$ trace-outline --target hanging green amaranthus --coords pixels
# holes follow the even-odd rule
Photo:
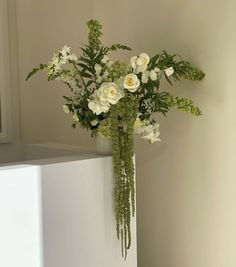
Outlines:
[[[115,186],[114,190],[115,200],[116,226],[118,240],[121,239],[122,254],[126,259],[127,251],[131,245],[131,216],[134,216],[135,212],[135,188],[134,165],[134,125],[137,115],[137,109],[138,107],[136,99],[131,97],[126,97],[121,100],[118,105],[112,107],[110,116],[111,136],[113,152],[113,161],[115,180]]]

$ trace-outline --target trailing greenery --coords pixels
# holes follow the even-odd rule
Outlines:
[[[59,51],[53,55],[52,59],[46,64],[41,64],[35,68],[27,75],[26,80],[39,71],[43,70],[47,72],[48,81],[58,80],[68,86],[70,93],[64,97],[65,103],[62,110],[72,115],[72,127],[81,126],[87,129],[93,137],[99,134],[107,138],[111,139],[112,143],[115,186],[114,187],[114,200],[117,236],[121,243],[122,254],[125,259],[131,244],[131,220],[135,213],[135,188],[134,165],[134,134],[138,134],[144,139],[152,143],[160,140],[159,124],[154,118],[153,114],[158,113],[166,116],[170,110],[175,109],[196,116],[201,116],[201,110],[189,99],[171,94],[161,90],[161,83],[163,79],[171,85],[180,80],[200,81],[204,78],[205,74],[189,62],[176,55],[172,55],[164,51],[151,57],[145,53],[141,53],[132,57],[129,63],[111,59],[111,54],[117,50],[128,51],[132,50],[127,46],[122,44],[113,44],[109,46],[104,46],[101,41],[102,33],[102,25],[96,20],[91,20],[86,23],[89,30],[87,44],[81,47],[81,54],[78,56],[70,52],[70,48],[66,45]]]

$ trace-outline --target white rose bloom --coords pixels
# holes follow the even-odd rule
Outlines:
[[[64,112],[67,114],[70,112],[68,106],[67,105],[63,105],[62,107]]]
[[[166,68],[164,71],[165,73],[168,77],[171,76],[174,72],[174,71],[173,67],[168,67],[170,68]]]
[[[134,72],[138,74],[138,73],[146,71],[147,69],[148,64],[150,60],[150,57],[145,53],[141,53],[138,57],[136,56],[132,57],[130,61],[131,65],[134,70]]]
[[[113,83],[107,82],[105,83],[103,83],[99,89],[97,91],[97,95],[102,103],[107,101],[108,102],[113,105],[115,105],[123,96],[124,98],[124,91],[119,88],[116,83],[112,82]]]
[[[131,92],[135,92],[138,88],[140,86],[140,82],[136,74],[130,73],[131,74],[127,74],[124,79],[123,84],[124,88]]]
[[[111,105],[107,102],[105,103],[104,101],[103,103],[97,98],[93,99],[95,100],[88,100],[88,105],[89,109],[93,111],[94,114],[98,115],[102,113],[103,112],[107,112],[109,110],[110,106]]]
[[[142,83],[147,83],[149,78],[149,71],[145,71],[142,73],[142,77],[141,80],[142,78]]]
[[[151,70],[150,73],[150,77],[152,81],[156,81],[158,77],[157,72],[155,70]]]
[[[100,75],[101,71],[102,71],[102,67],[98,64],[95,64],[94,69],[96,73],[96,75]]]

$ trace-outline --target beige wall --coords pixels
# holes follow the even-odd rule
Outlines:
[[[103,21],[105,26],[106,39],[112,41],[123,41],[135,48],[135,52],[145,51],[149,53],[166,49],[180,54],[202,68],[207,74],[205,81],[200,83],[183,82],[171,91],[191,97],[200,105],[204,113],[203,118],[195,119],[185,114],[171,113],[166,120],[159,116],[162,143],[151,145],[137,141],[138,231],[138,242],[139,267],[236,267],[236,256],[235,252],[236,242],[236,172],[234,167],[235,159],[236,141],[235,134],[236,130],[235,79],[236,40],[235,36],[236,24],[235,12],[236,2],[232,0],[225,1],[219,0],[168,0],[124,1],[95,1],[95,10],[97,17]]]
[[[62,95],[66,95],[68,91],[60,84],[56,82],[47,83],[46,73],[42,73],[33,77],[29,82],[25,82],[25,78],[27,74],[33,67],[39,63],[47,63],[54,52],[60,49],[66,44],[72,47],[72,51],[78,51],[79,46],[86,41],[86,33],[85,23],[92,15],[92,1],[80,1],[76,0],[64,1],[54,1],[42,0],[38,1],[26,0],[17,1],[17,15],[19,38],[19,60],[21,99],[22,131],[23,141],[28,143],[43,142],[60,142],[92,145],[91,140],[86,131],[74,130],[71,127],[71,118],[62,112],[62,106],[63,102]]]
[[[55,48],[59,49],[66,43],[75,49],[85,40],[86,34],[84,24],[91,16],[97,17],[104,25],[105,41],[126,43],[134,48],[134,53],[142,52],[153,53],[162,49],[179,53],[203,69],[207,74],[205,81],[200,83],[182,82],[171,91],[194,98],[204,112],[203,118],[195,119],[185,114],[171,113],[166,120],[159,116],[162,143],[151,145],[137,140],[137,163],[139,267],[236,267],[235,249],[236,245],[236,184],[235,180],[236,172],[234,167],[236,143],[235,135],[236,127],[236,107],[234,103],[236,96],[234,76],[236,53],[236,41],[235,36],[236,20],[234,16],[236,5],[234,0],[223,1],[219,0],[180,0],[112,1],[108,0],[94,1],[47,1],[17,0],[17,14],[19,42],[19,60],[21,99],[22,133],[25,142],[49,141],[92,145],[89,135],[84,131],[75,131],[70,128],[70,120],[61,110],[62,101],[61,96],[66,91],[56,83],[47,83],[45,75],[36,76],[26,84],[24,78],[28,71],[38,62],[47,62]]]

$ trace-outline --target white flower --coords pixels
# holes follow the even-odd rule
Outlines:
[[[97,97],[92,100],[88,100],[88,106],[90,110],[92,110],[94,114],[98,115],[102,113],[103,112],[107,112],[109,110],[110,106],[110,105],[107,101],[106,103],[104,102],[102,103],[99,99],[98,97]]]
[[[109,72],[106,70],[103,74],[102,78],[103,76],[103,79],[107,79],[109,75]]]
[[[150,60],[149,56],[145,53],[141,53],[139,56],[135,56],[131,58],[130,62],[132,67],[134,70],[134,72],[138,74],[138,73],[146,71],[147,69],[148,64]]]
[[[142,83],[147,83],[149,78],[149,71],[145,71],[142,73],[142,77],[141,80],[142,78]]]
[[[102,67],[98,64],[95,64],[94,68],[96,73],[96,75],[100,75],[101,71],[102,71]]]
[[[109,57],[106,55],[105,54],[103,58],[102,58],[101,62],[105,64],[109,61]]]
[[[67,105],[63,105],[62,107],[64,112],[65,112],[67,115],[70,111]]]
[[[158,76],[156,71],[155,70],[151,70],[150,73],[150,77],[152,81],[153,81],[157,80]]]
[[[73,122],[78,123],[79,122],[79,118],[77,114],[74,114],[72,118],[73,120]]]
[[[62,56],[65,57],[69,54],[70,54],[70,47],[66,45],[65,45],[60,52],[61,52]]]
[[[97,83],[102,83],[103,79],[103,77],[102,76],[98,76],[96,80]]]
[[[67,59],[73,61],[77,61],[78,59],[76,54],[71,54],[67,56]]]
[[[124,88],[131,92],[135,92],[138,88],[140,86],[140,82],[136,74],[130,73],[125,76],[123,84]]]
[[[149,120],[139,121],[141,119],[137,119],[136,121],[137,125],[135,129],[135,132],[141,134],[141,137],[146,140],[147,140],[151,143],[153,143],[157,141],[161,141],[159,137],[160,134],[159,129],[159,124],[150,124]]]
[[[156,67],[154,69],[155,72],[160,73],[161,72],[160,68]]]
[[[112,82],[113,83],[107,82],[105,83],[103,83],[99,89],[97,91],[97,95],[102,103],[107,101],[108,102],[113,105],[114,105],[124,96],[124,92],[118,87],[116,83]]]
[[[134,125],[134,131],[138,133],[139,129],[143,126],[143,123],[140,118],[136,118]]]
[[[174,71],[173,67],[168,67],[170,68],[166,68],[164,71],[165,73],[168,77],[171,76],[174,72]]]
[[[96,126],[98,124],[98,120],[96,119],[94,120],[92,120],[91,123],[92,126]]]
[[[141,135],[143,139],[147,140],[151,143],[153,143],[157,141],[161,141],[159,137],[160,134],[159,129],[159,124],[157,124],[151,125],[150,123],[150,125],[142,127],[141,129],[142,129]]]
[[[114,63],[113,61],[109,60],[106,64],[107,67],[111,67]]]

